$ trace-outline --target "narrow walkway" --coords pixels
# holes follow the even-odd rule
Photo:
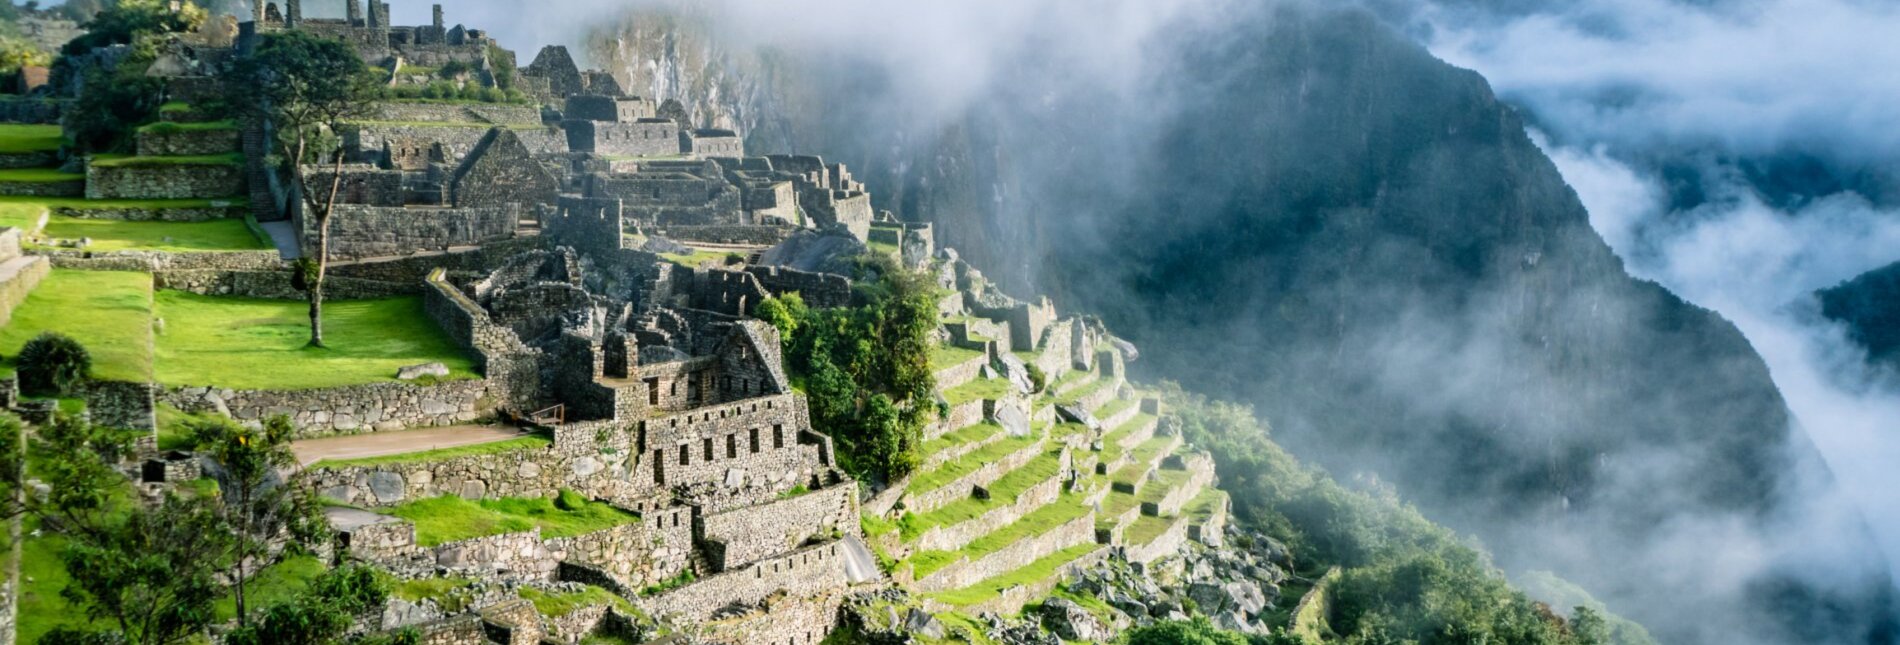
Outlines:
[[[498,442],[526,436],[512,427],[499,426],[458,425],[417,430],[374,433],[293,441],[291,448],[300,465],[306,466],[325,459],[350,459],[396,455],[438,449]]]
[[[280,253],[281,259],[296,259],[302,256],[297,242],[295,229],[290,221],[273,221],[271,222],[259,222],[258,225],[272,238],[272,242]]]

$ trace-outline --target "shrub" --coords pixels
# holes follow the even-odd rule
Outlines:
[[[1032,393],[1042,393],[1047,384],[1047,375],[1039,366],[1033,363],[1026,363],[1027,373],[1032,385]]]
[[[18,357],[20,387],[24,393],[37,396],[60,396],[75,391],[89,372],[91,367],[89,353],[79,342],[67,336],[50,331],[41,333],[26,344]]]
[[[437,76],[446,79],[453,79],[468,73],[473,69],[468,65],[460,61],[451,61],[437,70]]]
[[[556,507],[562,510],[569,511],[577,511],[586,507],[588,502],[586,498],[573,490],[565,489],[560,489],[555,502]]]

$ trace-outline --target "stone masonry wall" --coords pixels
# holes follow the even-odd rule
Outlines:
[[[86,199],[198,199],[243,196],[246,186],[243,168],[237,165],[139,165],[111,166],[92,164],[87,167]]]
[[[415,426],[443,426],[472,420],[482,413],[487,384],[479,380],[458,380],[426,385],[389,382],[305,390],[238,390],[204,387],[170,387],[158,396],[160,400],[187,412],[218,411],[240,421],[255,421],[279,414],[291,416],[300,437],[393,430]]]
[[[908,495],[905,500],[906,509],[918,513],[925,513],[970,495],[974,487],[987,485],[1011,471],[1021,467],[1044,452],[1046,447],[1038,443],[1033,443],[1016,452],[1006,455],[993,462],[984,465],[964,476],[936,489]],[[1065,449],[1062,456],[1063,469],[1067,469],[1071,463],[1069,452]]]
[[[684,506],[646,512],[641,522],[572,537],[546,540],[545,546],[555,561],[582,565],[604,572],[623,588],[638,590],[676,577],[689,566],[692,554],[692,508]]]
[[[290,300],[304,300],[307,293],[292,287],[291,273],[284,271],[231,271],[211,269],[160,271],[154,273],[155,288],[177,290],[204,295]],[[331,276],[324,281],[324,299],[329,300],[353,300],[383,298],[421,293],[421,283],[404,284]]]
[[[400,256],[452,247],[477,245],[485,242],[513,237],[520,218],[520,210],[512,205],[483,208],[396,208],[361,205],[339,205],[330,217],[330,252],[333,259],[349,259],[388,256]],[[314,239],[315,223],[311,218],[304,218],[305,240]]]
[[[852,297],[851,282],[847,277],[832,274],[801,271],[783,267],[749,267],[745,270],[757,278],[763,287],[774,294],[798,292],[809,306],[817,308],[831,308],[850,306]]]
[[[151,431],[156,429],[154,386],[150,384],[113,381],[92,381],[87,383],[84,396],[92,423],[108,427]]]
[[[1181,517],[1172,521],[1167,529],[1149,543],[1141,545],[1128,545],[1121,548],[1123,559],[1133,563],[1149,563],[1178,553],[1187,540],[1189,518]]]
[[[654,234],[678,241],[692,243],[769,246],[779,244],[800,229],[792,226],[752,225],[695,225],[673,224],[656,226],[651,229]]]
[[[702,519],[704,540],[720,545],[708,555],[717,570],[727,570],[777,554],[787,552],[811,537],[825,535],[832,531],[855,527],[857,512],[855,485],[841,485],[814,491],[788,499],[776,500],[754,506],[706,516]]]
[[[453,104],[397,102],[380,102],[375,105],[376,112],[375,121],[389,122],[460,123],[514,124],[519,125],[538,124],[542,122],[540,111],[535,106],[502,104]]]
[[[499,406],[529,408],[539,403],[541,383],[537,360],[539,352],[525,345],[511,329],[495,323],[487,312],[451,285],[442,280],[439,269],[424,285],[424,310],[448,335],[477,358],[478,366],[488,382],[488,395]]]
[[[950,551],[960,549],[979,538],[995,531],[1048,504],[1055,503],[1061,494],[1064,484],[1063,473],[1057,472],[1048,479],[1032,485],[1019,494],[1015,502],[1007,506],[997,508],[975,518],[951,525],[933,527],[917,538],[913,545],[914,550],[918,552],[932,550]]]
[[[125,207],[115,205],[108,207],[89,207],[82,203],[52,207],[51,212],[56,215],[86,219],[140,221],[198,222],[231,218],[235,219],[243,217],[247,209],[239,200],[214,201],[207,207],[159,208]]]
[[[793,596],[814,596],[846,586],[843,554],[837,541],[809,547],[710,577],[648,600],[644,603],[653,614],[688,623],[706,621],[718,610],[733,604],[755,604],[782,589]]]
[[[608,489],[616,477],[626,477],[627,453],[568,455],[542,447],[525,447],[518,450],[426,462],[309,469],[298,475],[301,484],[346,504],[368,507],[394,505],[409,500],[452,494],[472,499],[552,496],[564,487],[593,497],[596,490]]]
[[[284,263],[277,251],[168,252],[158,251],[120,251],[100,252],[46,249],[38,249],[30,254],[48,257],[56,268],[73,268],[85,270],[116,270],[149,272],[165,270],[217,269],[222,270],[267,270],[283,268]]]
[[[239,129],[232,127],[227,129],[191,129],[168,132],[160,130],[143,130],[137,133],[137,155],[142,156],[192,156],[226,154],[239,150]]]

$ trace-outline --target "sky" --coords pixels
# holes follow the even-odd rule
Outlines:
[[[1713,309],[1737,324],[1765,359],[1797,419],[1870,523],[1890,561],[1900,561],[1900,487],[1892,466],[1900,461],[1900,389],[1889,375],[1871,371],[1840,328],[1819,318],[1810,293],[1900,259],[1900,212],[1862,188],[1891,182],[1900,160],[1900,37],[1900,4],[1841,0],[1752,0],[1692,3],[1627,0],[1579,0],[1504,14],[1445,3],[1420,4],[1415,31],[1436,56],[1482,73],[1502,98],[1529,111],[1535,137],[1581,197],[1596,228],[1639,277],[1655,280],[1693,303]],[[1784,193],[1763,188],[1758,168],[1788,158],[1822,168],[1842,179]],[[1685,201],[1676,192],[1687,172],[1699,198]]]

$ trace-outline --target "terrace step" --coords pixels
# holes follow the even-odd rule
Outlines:
[[[963,588],[926,595],[923,608],[930,612],[959,611],[971,615],[989,612],[1005,615],[1016,614],[1027,603],[1044,597],[1072,572],[1100,561],[1109,551],[1096,545],[1085,544],[1070,547],[1020,567],[986,578]]]
[[[86,183],[84,176],[73,175],[65,179],[25,180],[16,180],[8,177],[6,172],[0,171],[0,195],[9,196],[54,197],[79,197],[85,195]],[[33,171],[42,171],[47,169],[32,168],[24,170]]]
[[[931,512],[913,515],[914,522],[931,526],[910,542],[915,551],[944,551],[960,549],[983,536],[1012,523],[1060,499],[1066,479],[1065,456],[1073,453],[1054,451],[1001,477],[987,489],[994,506],[968,519],[949,524],[930,524],[943,516],[958,517],[981,509],[988,504],[974,498],[955,501]]]
[[[925,457],[918,470],[933,470],[947,462],[958,458],[973,451],[1007,437],[1005,430],[995,423],[986,421],[953,431],[925,443]],[[941,443],[945,445],[933,448],[933,444]]]
[[[1018,569],[1042,558],[1069,548],[1094,543],[1095,514],[1092,510],[1070,499],[1041,508],[973,543],[976,548],[974,554],[938,552],[940,558],[956,554],[957,559],[928,572],[913,583],[915,589],[926,592],[944,591],[966,587],[981,581],[987,572]],[[998,541],[993,535],[1017,538],[1002,544],[985,544]]]
[[[911,489],[904,497],[905,506],[913,512],[925,513],[972,494],[974,488],[989,485],[1040,456],[1046,450],[1045,437],[1035,436],[1020,442],[1017,437],[1001,440],[992,445],[965,455],[959,460],[944,464],[938,469],[913,475],[912,486],[917,487],[921,478],[931,473],[952,469],[955,476],[934,487]],[[999,452],[1010,448],[1016,448],[1007,452]]]
[[[51,271],[51,263],[47,258],[39,256],[21,256],[7,259],[0,263],[0,325],[4,325],[10,321],[13,312]]]

